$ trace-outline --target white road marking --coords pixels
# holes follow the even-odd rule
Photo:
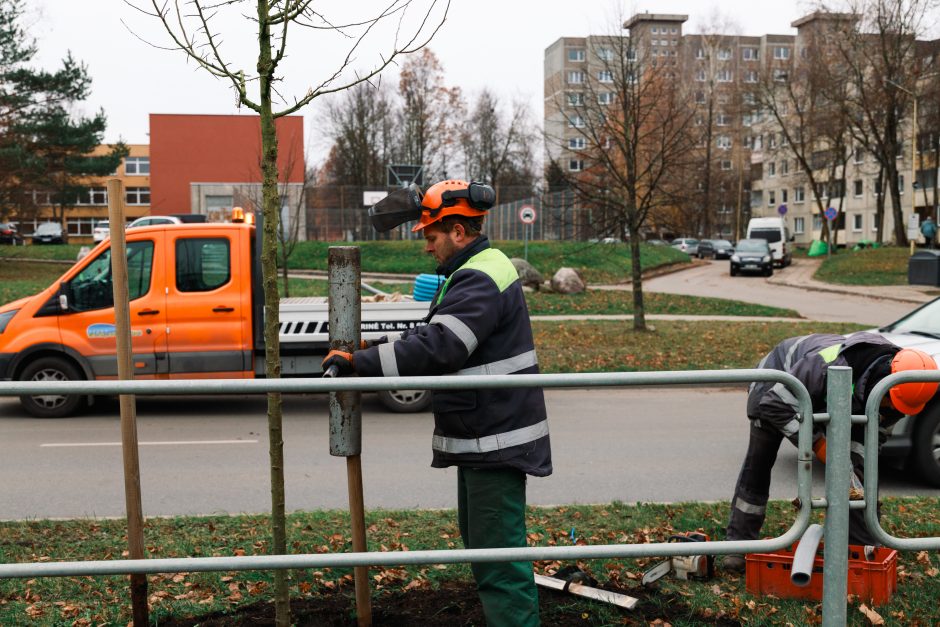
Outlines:
[[[217,445],[240,444],[257,444],[259,440],[208,440],[204,441],[159,441],[149,442],[145,441],[137,443],[141,446],[162,446],[185,445]],[[41,443],[40,447],[60,448],[67,447],[118,447],[123,444],[120,442],[90,442],[86,443]]]

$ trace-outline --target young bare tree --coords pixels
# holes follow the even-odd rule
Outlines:
[[[382,84],[376,86],[364,83],[353,87],[329,103],[326,110],[327,132],[332,140],[332,145],[325,167],[325,179],[329,184],[363,186],[385,186],[386,168],[396,154],[397,134],[395,128],[396,108],[388,89]]]
[[[384,7],[359,19],[347,22],[332,19],[312,0],[204,0],[175,1],[151,0],[149,9],[137,8],[160,22],[171,41],[170,48],[180,52],[210,74],[231,84],[239,104],[257,113],[261,120],[263,195],[263,242],[261,255],[265,305],[264,335],[266,354],[266,377],[280,378],[279,299],[276,268],[280,205],[278,190],[276,119],[300,110],[318,97],[370,81],[403,55],[419,51],[428,43],[443,23],[449,4],[438,0],[388,0]],[[318,35],[337,34],[348,42],[345,55],[337,67],[325,73],[326,78],[311,83],[300,96],[292,97],[277,91],[284,79],[280,66],[287,56],[289,32],[292,40],[305,32]],[[273,393],[268,395],[268,417],[271,465],[273,553],[287,553],[284,494],[281,394]],[[384,45],[386,50],[364,69],[352,63],[368,41],[373,41],[387,23],[392,30],[391,42]],[[277,624],[285,626],[291,623],[286,571],[278,570],[275,574]],[[222,24],[243,24],[249,18],[257,28],[250,41],[238,41],[238,30],[223,34]],[[240,69],[232,60],[241,50],[257,50],[255,61]],[[243,12],[245,7],[254,7],[254,15],[247,19]]]
[[[839,51],[830,43],[832,32],[852,17],[836,14],[824,20],[820,20],[813,31],[805,34],[802,43],[807,52],[794,54],[788,59],[766,59],[757,87],[755,108],[751,115],[757,120],[754,128],[759,134],[755,148],[764,154],[764,168],[783,169],[792,163],[807,187],[819,215],[823,215],[829,200],[838,199],[840,213],[845,193],[845,168],[850,155],[850,124],[845,106],[847,85]],[[822,235],[832,246],[836,242],[825,221]]]
[[[462,141],[466,164],[466,177],[486,182],[499,189],[515,186],[532,188],[534,182],[534,156],[531,149],[535,142],[535,135],[528,106],[521,102],[513,103],[511,111],[507,115],[502,112],[498,97],[486,88],[479,93],[472,107],[462,134]],[[499,202],[507,200],[502,193]]]
[[[937,5],[936,0],[847,0],[841,4],[846,12],[857,19],[843,21],[833,40],[847,76],[846,104],[855,141],[873,155],[883,173],[887,190],[891,197],[895,241],[901,245],[907,244],[907,239],[901,194],[900,175],[897,161],[904,148],[904,119],[910,119],[913,100],[918,94],[918,81],[923,72],[921,56],[917,54],[917,39],[925,33],[929,14]],[[879,224],[879,242],[883,235]]]
[[[649,47],[616,34],[597,39],[587,52],[591,76],[578,89],[565,92],[553,106],[568,116],[567,126],[575,141],[566,144],[584,146],[577,153],[582,168],[550,167],[555,176],[563,176],[582,206],[591,209],[592,223],[599,235],[613,236],[630,243],[631,251],[634,316],[633,329],[646,330],[640,255],[641,232],[649,217],[658,211],[671,209],[678,192],[680,174],[688,165],[689,154],[694,145],[692,129],[696,111],[680,81],[677,59],[651,57]],[[547,137],[546,142],[566,143],[566,137]]]

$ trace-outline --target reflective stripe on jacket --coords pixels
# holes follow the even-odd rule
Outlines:
[[[440,288],[423,326],[404,332],[400,337],[354,354],[357,373],[365,376],[479,375],[537,374],[539,370],[525,298],[514,266],[503,253],[490,247],[487,239],[482,236],[451,261],[459,264]],[[434,429],[432,466],[512,467],[536,476],[546,476],[552,471],[546,409],[541,388],[518,389],[441,390],[433,392]]]
[[[852,413],[863,414],[867,390],[872,384],[867,379],[867,371],[877,359],[897,352],[899,348],[881,336],[865,332],[845,336],[832,334],[818,334],[789,338],[779,344],[761,360],[757,367],[779,370],[790,373],[803,383],[810,395],[814,413],[826,412],[827,374],[829,366],[847,366],[853,368],[853,384],[861,381],[863,385],[853,385]],[[799,403],[788,387],[781,383],[755,382],[750,385],[747,406],[748,417],[776,429],[795,443],[799,428]]]

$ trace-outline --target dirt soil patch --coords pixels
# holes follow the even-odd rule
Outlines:
[[[373,625],[386,627],[412,626],[445,627],[484,626],[485,622],[475,587],[470,583],[458,582],[433,590],[416,590],[379,597],[372,600]],[[620,625],[647,625],[658,619],[664,622],[681,620],[699,625],[716,625],[722,627],[736,627],[743,623],[727,617],[707,617],[693,612],[680,596],[655,590],[648,593],[642,589],[624,589],[602,584],[600,588],[623,593],[639,598],[640,602],[634,610],[621,610]],[[356,625],[354,597],[346,592],[327,593],[312,599],[295,600],[291,602],[293,624],[308,627],[344,627]],[[244,606],[234,612],[182,618],[156,623],[162,627],[190,627],[265,626],[274,625],[274,604],[267,601]],[[610,614],[596,620],[582,602],[572,607],[575,596],[539,588],[540,612],[543,623],[561,627],[609,624]],[[656,597],[655,603],[643,603],[652,596]]]

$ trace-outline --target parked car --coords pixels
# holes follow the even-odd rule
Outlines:
[[[699,242],[697,254],[700,259],[704,259],[710,257],[716,259],[728,259],[734,253],[734,248],[730,241],[726,240],[717,239],[715,240],[703,240]]]
[[[678,238],[671,241],[671,246],[691,256],[695,256],[697,253],[699,240],[692,238]]]
[[[109,237],[109,220],[102,220],[97,222],[93,230],[93,242],[100,242]]]
[[[917,416],[905,416],[893,428],[881,451],[881,456],[894,465],[911,469],[933,486],[940,487],[940,394],[937,394]],[[895,322],[871,331],[878,333],[902,348],[915,348],[930,354],[940,364],[940,297],[921,306]]]
[[[52,222],[44,222],[37,227],[31,237],[33,244],[60,244],[64,243],[63,234],[63,230],[61,224]]]
[[[9,223],[0,223],[0,244],[15,245],[22,245],[24,242],[23,238],[18,232],[15,224]]]
[[[143,216],[132,221],[126,228],[131,228],[158,225],[177,224],[184,223],[181,219],[173,216]]]
[[[730,275],[735,276],[742,272],[759,272],[766,276],[773,276],[773,260],[770,248],[766,240],[760,239],[744,239],[739,241],[734,252],[730,258]]]

